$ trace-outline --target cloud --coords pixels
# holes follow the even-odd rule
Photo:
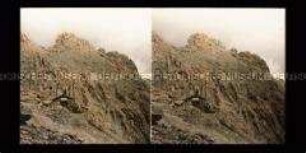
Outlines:
[[[243,51],[250,51],[257,54],[266,60],[269,67],[272,73],[284,73],[285,69],[285,9],[234,9],[216,8],[212,9],[208,8],[195,8],[191,9],[185,8],[187,9],[153,9],[152,13],[153,15],[153,30],[160,34],[167,41],[177,46],[185,46],[188,36],[196,32],[203,32],[222,41],[226,46],[233,47]]]
[[[43,46],[49,46],[53,45],[58,34],[65,32],[71,32],[82,38],[86,39],[93,43],[95,46],[104,48],[108,51],[116,50],[121,53],[128,55],[135,63],[140,73],[151,73],[151,11],[147,9],[111,8],[21,8],[21,30],[29,35],[32,40],[36,43]]]

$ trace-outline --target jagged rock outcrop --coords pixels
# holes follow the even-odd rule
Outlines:
[[[209,51],[223,51],[225,48],[221,43],[220,41],[213,38],[211,38],[207,35],[202,33],[195,33],[188,38],[186,48],[190,49],[191,50]]]
[[[21,127],[20,135],[21,143],[130,143],[149,143],[149,126],[150,122],[149,107],[150,100],[149,95],[149,86],[147,82],[141,79],[133,61],[126,56],[115,52],[106,52],[103,48],[96,49],[86,40],[82,39],[71,33],[64,33],[59,35],[54,45],[44,50],[30,41],[26,35],[22,34],[21,39],[21,72],[23,77],[21,81],[21,113],[31,116]],[[127,75],[133,75],[129,78]]]
[[[235,49],[228,50],[218,41],[203,34],[198,33],[190,36],[188,43],[185,47],[179,48],[166,43],[161,37],[156,34],[152,35],[153,45],[153,75],[151,103],[152,107],[158,106],[163,114],[160,120],[152,127],[153,132],[152,142],[155,143],[284,143],[285,127],[284,123],[285,117],[284,82],[272,78],[268,67],[265,61],[258,56],[249,52],[239,52]]]
[[[74,50],[73,51],[84,52],[94,51],[95,50],[93,46],[86,40],[78,37],[74,34],[72,33],[68,33],[66,32],[61,34],[56,38],[55,45],[49,50],[54,51],[72,50]]]

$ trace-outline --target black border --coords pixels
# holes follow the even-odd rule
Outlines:
[[[105,152],[103,151],[112,152],[160,152],[164,151],[171,152],[261,152],[306,152],[306,146],[305,105],[306,102],[304,97],[305,93],[306,81],[286,81],[286,143],[282,145],[165,145],[156,145],[152,144],[138,145],[19,145],[19,81],[15,80],[3,81],[0,80],[0,88],[2,88],[1,96],[4,97],[1,101],[0,121],[0,152],[5,153],[8,148],[8,152]],[[305,34],[306,24],[302,20],[306,20],[305,4],[303,1],[293,0],[289,1],[281,0],[246,0],[242,1],[238,0],[192,0],[188,1],[170,0],[134,0],[130,1],[124,0],[110,0],[106,1],[90,0],[25,0],[20,1],[14,0],[10,0],[7,7],[4,8],[5,13],[1,13],[1,35],[4,39],[1,40],[1,46],[6,48],[1,49],[0,60],[1,73],[15,73],[19,74],[19,60],[20,13],[20,7],[250,7],[273,8],[286,8],[286,71],[291,74],[296,73],[306,72],[305,66],[306,66]]]

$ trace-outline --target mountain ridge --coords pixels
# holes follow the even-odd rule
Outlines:
[[[65,143],[63,144],[79,143],[149,143],[149,87],[145,81],[138,77],[139,74],[134,62],[125,55],[115,52],[106,52],[101,48],[95,49],[88,41],[70,33],[62,33],[57,39],[54,45],[44,50],[35,44],[25,35],[21,34],[21,72],[25,76],[21,81],[21,114],[28,114],[30,118],[25,125],[21,126],[20,136],[22,144],[35,143]],[[56,100],[59,95],[67,95],[72,98],[65,104]],[[132,74],[136,77],[129,78],[119,77],[117,77]],[[96,76],[106,76],[100,78]]]
[[[212,143],[223,144],[255,143],[259,144],[272,143],[283,143],[285,130],[284,125],[284,108],[285,104],[284,99],[284,83],[280,82],[272,77],[267,80],[249,77],[237,78],[235,77],[228,80],[217,77],[221,74],[236,74],[243,76],[249,74],[253,74],[259,76],[263,74],[271,76],[269,69],[265,61],[257,55],[247,52],[239,52],[233,48],[229,50],[219,46],[216,40],[210,38],[204,34],[195,34],[190,36],[189,43],[184,47],[176,47],[166,42],[159,35],[152,35],[153,45],[153,64],[152,68],[154,74],[151,105],[158,108],[159,112],[152,112],[157,116],[162,116],[158,124],[153,125],[153,143]],[[198,100],[192,101],[189,100],[194,98]],[[175,123],[180,121],[181,125]]]

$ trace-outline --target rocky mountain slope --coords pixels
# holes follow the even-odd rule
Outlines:
[[[152,143],[229,143],[233,144],[242,143],[283,143],[285,132],[285,116],[284,81],[280,80],[276,80],[272,78],[267,65],[263,59],[256,55],[249,52],[239,52],[235,49],[226,49],[221,42],[206,35],[201,33],[197,33],[190,36],[185,47],[176,47],[166,42],[157,34],[153,33],[152,37],[153,53],[153,88],[151,92],[152,122]]]
[[[131,143],[149,143],[149,99],[149,84],[140,78],[136,67],[133,61],[126,56],[115,51],[107,52],[101,48],[97,49],[90,44],[87,40],[82,39],[71,33],[63,33],[57,37],[55,44],[48,48],[39,47],[35,44],[24,34],[21,35],[21,72],[22,76],[21,85],[21,115],[20,138],[21,143]]]

